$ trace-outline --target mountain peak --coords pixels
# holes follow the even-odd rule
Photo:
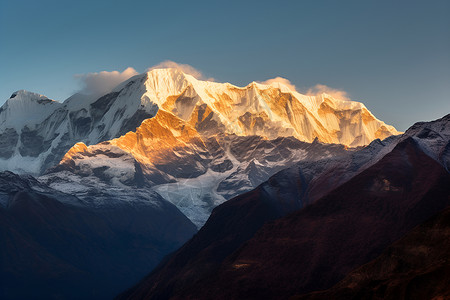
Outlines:
[[[18,90],[12,94],[10,98],[0,107],[0,123],[1,125],[0,130],[7,128],[16,128],[19,132],[24,125],[31,125],[41,123],[58,107],[62,105],[60,102],[50,99],[43,95],[25,90]]]
[[[182,86],[187,83],[194,83],[198,80],[193,76],[188,74],[177,68],[162,68],[158,69],[153,69],[148,71],[144,73],[147,77],[147,81],[152,81],[160,83],[164,82],[165,84],[169,84],[169,82],[176,86]]]
[[[46,100],[50,101],[54,101],[43,95],[29,91],[25,90],[18,90],[13,93],[8,100],[21,101],[44,101]]]
[[[145,73],[150,74],[162,76],[166,76],[183,75],[189,75],[178,68],[155,68],[150,70],[149,70]]]

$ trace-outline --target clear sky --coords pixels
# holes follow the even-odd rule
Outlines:
[[[378,118],[403,130],[417,121],[436,119],[450,112],[450,1],[426,0],[327,1],[317,0],[292,1],[130,1],[0,0],[0,105],[15,91],[24,89],[44,94],[50,98],[62,101],[81,88],[80,81],[73,75],[104,71],[123,70],[130,66],[140,72],[167,59],[190,65],[218,81],[243,86],[253,81],[262,81],[278,76],[289,79],[300,93],[319,83],[346,91],[351,99],[363,102]]]

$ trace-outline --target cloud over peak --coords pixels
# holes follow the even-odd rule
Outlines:
[[[105,71],[83,74],[75,75],[75,78],[81,82],[82,88],[80,92],[86,94],[96,95],[100,95],[105,94],[111,91],[117,85],[133,76],[140,74],[133,68],[128,66],[123,72],[115,71]]]
[[[292,84],[288,79],[281,77],[277,76],[279,77],[277,77],[261,82],[261,84],[267,85],[271,85],[275,83],[279,83],[284,85],[288,87],[290,90],[295,91],[296,91],[296,89],[295,85]]]
[[[322,84],[316,84],[316,85],[308,89],[305,94],[310,96],[314,96],[319,95],[325,93],[331,96],[336,99],[351,101],[347,92],[342,90],[332,88]]]
[[[327,86],[323,84],[316,84],[316,85],[307,89],[306,92],[302,91],[298,91],[301,93],[310,96],[317,96],[325,93],[336,99],[351,101],[351,100],[347,92],[343,90],[337,89]],[[260,82],[261,84],[270,85],[274,84],[279,83],[286,86],[292,91],[297,91],[296,86],[287,79],[279,76],[274,78],[266,80],[267,81]]]

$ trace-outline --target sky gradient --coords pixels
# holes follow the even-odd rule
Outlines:
[[[0,0],[0,105],[16,90],[24,89],[40,93],[57,100],[62,101],[82,88],[79,75],[93,72],[122,70],[131,67],[140,72],[163,61],[168,60],[190,65],[219,82],[228,82],[241,86],[253,81],[262,81],[279,76],[289,79],[299,92],[306,92],[310,87],[320,84],[346,91],[352,100],[361,101],[380,119],[403,131],[415,122],[436,119],[450,112],[450,1],[221,1],[50,1]]]

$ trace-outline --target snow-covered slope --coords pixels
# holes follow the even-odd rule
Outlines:
[[[24,91],[17,91],[0,109],[0,170],[8,170],[21,173],[42,174],[47,168],[57,164],[66,152],[77,142],[92,145],[118,137],[136,129],[142,121],[157,115],[160,119],[152,122],[166,131],[151,130],[162,136],[170,132],[169,138],[179,140],[183,143],[188,143],[197,136],[211,136],[219,134],[234,134],[240,136],[256,135],[270,139],[292,136],[302,141],[311,142],[316,138],[321,142],[342,144],[348,146],[359,146],[368,144],[376,138],[382,139],[398,132],[393,128],[376,119],[361,103],[336,99],[326,94],[315,96],[302,95],[279,83],[268,85],[259,84],[254,82],[245,87],[237,87],[227,83],[219,83],[199,80],[176,69],[156,69],[133,77],[116,87],[112,92],[97,99],[79,94],[74,95],[62,103],[48,99],[44,96]],[[172,126],[184,126],[189,129],[172,128]]]
[[[416,123],[408,129],[402,137],[402,139],[406,139],[408,137],[413,137],[415,140],[423,150],[427,154],[442,164],[446,170],[450,172],[450,113],[445,116],[432,122],[420,122]]]
[[[6,102],[0,109],[0,170],[23,171],[28,171],[31,173],[38,173],[42,164],[42,159],[50,154],[50,149],[52,146],[52,142],[59,143],[52,135],[52,132],[43,134],[38,133],[38,128],[42,128],[41,132],[48,129],[45,121],[56,111],[62,107],[61,103],[51,100],[45,96],[21,90],[12,94],[10,98]]]
[[[182,139],[171,139],[169,135],[163,135],[159,139],[151,129],[159,127],[150,125],[160,117],[146,120],[134,133],[129,133],[120,138],[88,147],[82,143],[78,143],[66,154],[61,163],[39,179],[55,189],[76,195],[81,198],[90,190],[123,189],[124,193],[142,188],[155,191],[174,204],[199,227],[203,225],[213,208],[231,198],[254,188],[282,169],[300,160],[315,161],[325,157],[345,155],[347,151],[343,145],[301,142],[292,137],[270,140],[257,136],[219,135],[207,138],[196,135],[188,143]]]
[[[155,105],[143,105],[140,97],[135,95],[135,89],[129,89],[133,82],[129,80],[128,84],[113,92],[96,99],[85,95],[76,94],[69,98],[63,103],[51,100],[44,96],[22,90],[13,94],[0,109],[0,170],[5,170],[36,175],[42,174],[49,167],[57,164],[68,150],[77,142],[83,142],[87,144],[94,144],[117,137],[139,126],[143,120],[154,116],[158,110]]]

